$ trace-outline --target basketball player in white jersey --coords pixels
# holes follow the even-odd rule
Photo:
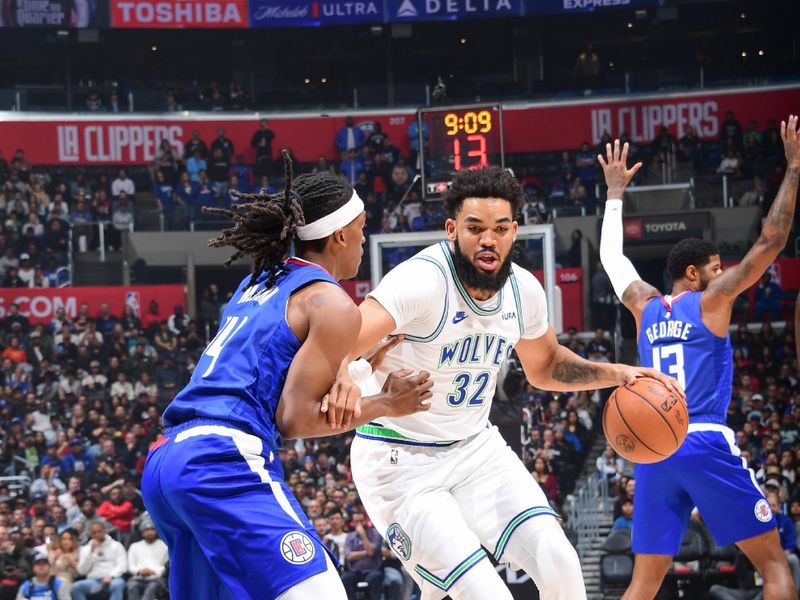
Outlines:
[[[586,597],[580,565],[541,489],[488,420],[498,369],[515,349],[528,380],[538,388],[564,392],[616,386],[645,375],[659,379],[682,395],[677,382],[657,371],[614,364],[590,363],[560,345],[548,321],[544,289],[530,272],[510,262],[517,229],[516,217],[524,196],[516,179],[499,167],[459,172],[445,198],[447,241],[431,246],[389,272],[360,307],[363,322],[355,357],[389,334],[404,334],[403,342],[389,352],[377,373],[379,382],[400,366],[431,371],[434,383],[432,405],[425,415],[378,420],[358,428],[351,452],[353,474],[359,493],[372,521],[421,587],[424,600],[436,600],[448,595],[455,600],[511,600],[511,594],[489,562],[485,547],[499,562],[508,562],[524,570],[534,579],[543,600],[579,600]]]

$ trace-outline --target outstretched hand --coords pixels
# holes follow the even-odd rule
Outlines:
[[[641,167],[643,163],[639,162],[629,169],[627,167],[627,158],[629,147],[627,141],[621,148],[620,139],[615,139],[612,149],[612,143],[606,143],[606,159],[599,153],[597,157],[600,164],[603,170],[605,179],[608,189],[608,198],[613,199],[621,199],[624,190]]]
[[[783,143],[788,168],[800,168],[800,136],[797,130],[798,120],[798,116],[794,115],[789,115],[788,122],[781,121],[781,136]]]

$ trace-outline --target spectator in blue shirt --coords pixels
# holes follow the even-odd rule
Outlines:
[[[361,512],[354,512],[352,518],[353,529],[347,536],[345,542],[345,550],[346,564],[345,571],[342,575],[342,581],[348,593],[348,598],[356,598],[355,591],[358,582],[365,581],[368,585],[370,598],[380,598],[383,586],[382,559],[381,553],[382,541],[381,536],[375,528],[367,525],[365,514]]]
[[[252,190],[253,184],[253,171],[251,167],[245,163],[245,157],[240,154],[236,156],[236,162],[230,169],[231,175],[235,175],[238,179],[236,190],[243,193],[248,193]]]
[[[581,147],[580,151],[576,153],[575,162],[577,170],[577,174],[587,187],[587,190],[593,184],[595,177],[595,156],[588,142],[584,142]]]
[[[88,471],[94,471],[96,467],[95,459],[91,455],[84,447],[83,440],[79,437],[73,437],[70,441],[71,452],[62,459],[63,472],[68,474],[75,473],[80,473]]]
[[[772,282],[771,274],[767,272],[762,277],[761,281],[755,291],[756,317],[758,321],[763,321],[766,312],[768,312],[772,321],[780,319],[780,306],[782,295],[782,291],[780,287],[777,283]]]
[[[258,183],[255,188],[254,192],[260,192],[265,190],[267,194],[275,194],[278,190],[271,183],[267,175],[262,175]]]
[[[165,181],[164,175],[161,171],[157,171],[155,180],[153,184],[153,193],[158,201],[160,210],[164,216],[167,231],[174,229],[174,207],[173,194],[174,196],[173,186]]]
[[[197,148],[187,161],[186,166],[190,181],[197,183],[199,182],[199,173],[207,169],[207,160],[201,156],[201,151]]]
[[[354,122],[352,117],[347,117],[345,123],[345,127],[339,130],[336,136],[336,146],[344,156],[350,150],[354,149],[358,152],[366,142],[366,136],[360,128],[354,126]]]
[[[786,554],[791,573],[795,585],[795,589],[800,589],[800,560],[797,555],[798,548],[797,541],[797,536],[792,519],[781,511],[781,504],[777,492],[767,492],[767,499],[777,522],[777,526],[780,539],[781,546]]]
[[[200,179],[191,212],[191,219],[196,220],[202,218],[202,207],[206,206],[210,207],[214,206],[214,186],[209,180],[205,171],[201,171],[200,175]]]
[[[355,149],[348,150],[347,158],[343,160],[340,166],[340,170],[348,181],[353,185],[358,181],[359,175],[364,169],[364,166]]]
[[[622,501],[621,505],[622,515],[615,520],[612,526],[612,530],[621,529],[632,529],[633,525],[633,501],[629,498],[627,498]]]
[[[181,180],[178,185],[174,189],[175,215],[175,224],[177,228],[183,228],[191,207],[195,204],[195,199],[200,184],[191,181],[188,172],[184,172],[181,176]]]

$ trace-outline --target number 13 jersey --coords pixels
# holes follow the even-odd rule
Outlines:
[[[685,389],[690,419],[690,423],[711,423],[724,425],[731,396],[732,380],[732,350],[729,336],[718,337],[709,330],[702,321],[701,306],[702,292],[686,291],[674,297],[668,296],[652,298],[645,306],[641,320],[638,347],[642,366],[653,368],[676,378]]]
[[[377,372],[381,384],[391,371],[404,368],[429,371],[434,384],[431,410],[406,417],[382,418],[358,429],[359,436],[390,441],[399,439],[426,445],[447,445],[474,435],[486,428],[499,370],[520,338],[539,338],[548,328],[546,298],[542,286],[531,273],[516,265],[501,290],[487,301],[475,301],[467,292],[456,273],[449,242],[442,242],[427,248],[390,271],[370,294],[393,318],[396,324],[395,334],[404,334],[404,341],[389,353]]]

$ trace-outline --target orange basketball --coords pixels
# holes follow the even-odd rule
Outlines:
[[[688,428],[688,410],[685,400],[677,396],[659,381],[651,378],[638,378],[632,383],[618,387],[610,396],[603,410],[603,427],[607,440],[619,455],[635,463],[655,463],[672,455],[684,441]]]

